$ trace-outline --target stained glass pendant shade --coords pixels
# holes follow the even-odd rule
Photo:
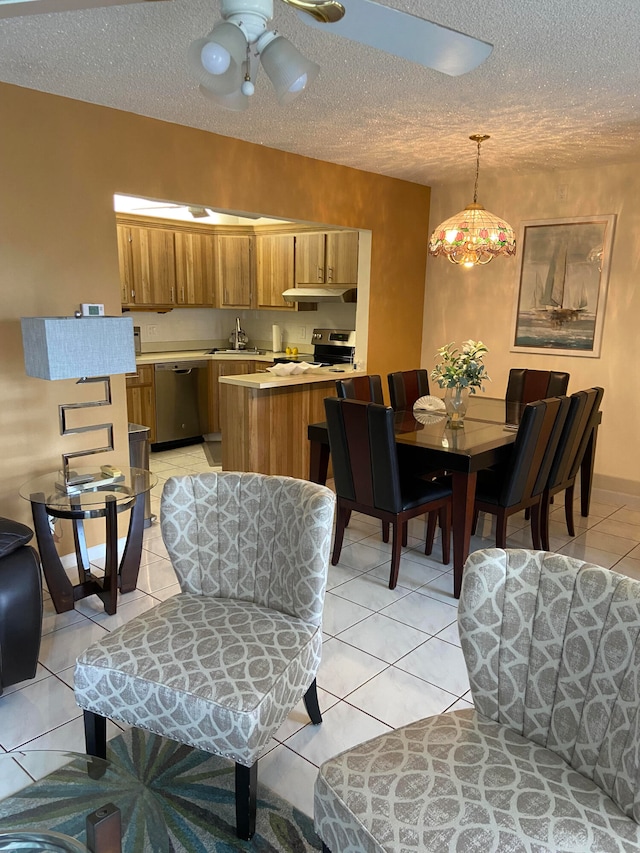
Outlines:
[[[477,203],[477,193],[481,143],[491,137],[485,135],[474,134],[469,138],[477,144],[476,172],[473,202],[460,212],[441,223],[432,233],[429,243],[429,253],[435,256],[444,255],[450,262],[468,267],[487,264],[495,257],[502,255],[514,255],[516,247],[515,235],[510,225],[504,220],[488,211],[481,205]]]

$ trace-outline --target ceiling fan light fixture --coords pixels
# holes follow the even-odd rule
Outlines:
[[[442,255],[452,263],[466,267],[488,264],[494,257],[514,255],[516,250],[515,236],[512,228],[505,220],[486,210],[477,201],[477,192],[481,143],[491,137],[485,135],[473,134],[470,138],[477,146],[476,172],[473,203],[468,205],[464,210],[441,223],[433,232],[429,241],[429,254],[436,256]]]
[[[265,72],[273,84],[278,99],[281,104],[287,104],[297,97],[318,75],[320,71],[320,66],[304,57],[296,47],[284,37],[274,32],[267,32],[259,39],[257,46],[262,64]]]
[[[234,23],[224,21],[217,24],[206,37],[193,41],[188,50],[188,62],[192,73],[201,85],[220,95],[230,94],[240,87],[242,80],[242,66],[246,58],[247,40],[241,29]]]

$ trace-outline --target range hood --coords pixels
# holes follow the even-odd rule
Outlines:
[[[352,285],[343,285],[321,286],[309,284],[308,286],[304,285],[285,290],[282,294],[283,298],[286,302],[305,302],[309,303],[326,302],[333,302],[352,303],[357,301],[357,288]]]

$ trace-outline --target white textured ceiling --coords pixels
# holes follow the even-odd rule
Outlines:
[[[220,17],[217,0],[170,0],[46,14],[27,14],[28,2],[21,17],[0,17],[0,80],[197,128],[283,150],[428,185],[474,177],[475,147],[467,138],[474,131],[492,135],[483,146],[479,196],[485,179],[499,166],[518,172],[553,168],[564,169],[640,158],[640,61],[640,0],[438,0],[386,0],[389,5],[491,42],[495,50],[480,68],[460,77],[450,77],[333,35],[307,27],[292,8],[276,1],[275,27],[323,69],[311,88],[289,106],[279,107],[265,72],[259,73],[251,106],[243,113],[229,112],[202,98],[186,67],[186,49],[192,40],[206,34]]]

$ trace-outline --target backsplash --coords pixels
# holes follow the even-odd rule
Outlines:
[[[356,304],[331,303],[320,307],[318,311],[310,312],[268,311],[195,308],[176,308],[164,314],[147,312],[131,312],[134,325],[140,327],[141,349],[143,353],[188,349],[202,349],[225,346],[234,327],[235,317],[240,317],[241,324],[249,339],[249,346],[271,350],[272,342],[271,326],[278,323],[283,333],[283,347],[296,346],[302,352],[312,352],[311,334],[314,328],[329,327],[344,329],[355,329],[356,313]]]

